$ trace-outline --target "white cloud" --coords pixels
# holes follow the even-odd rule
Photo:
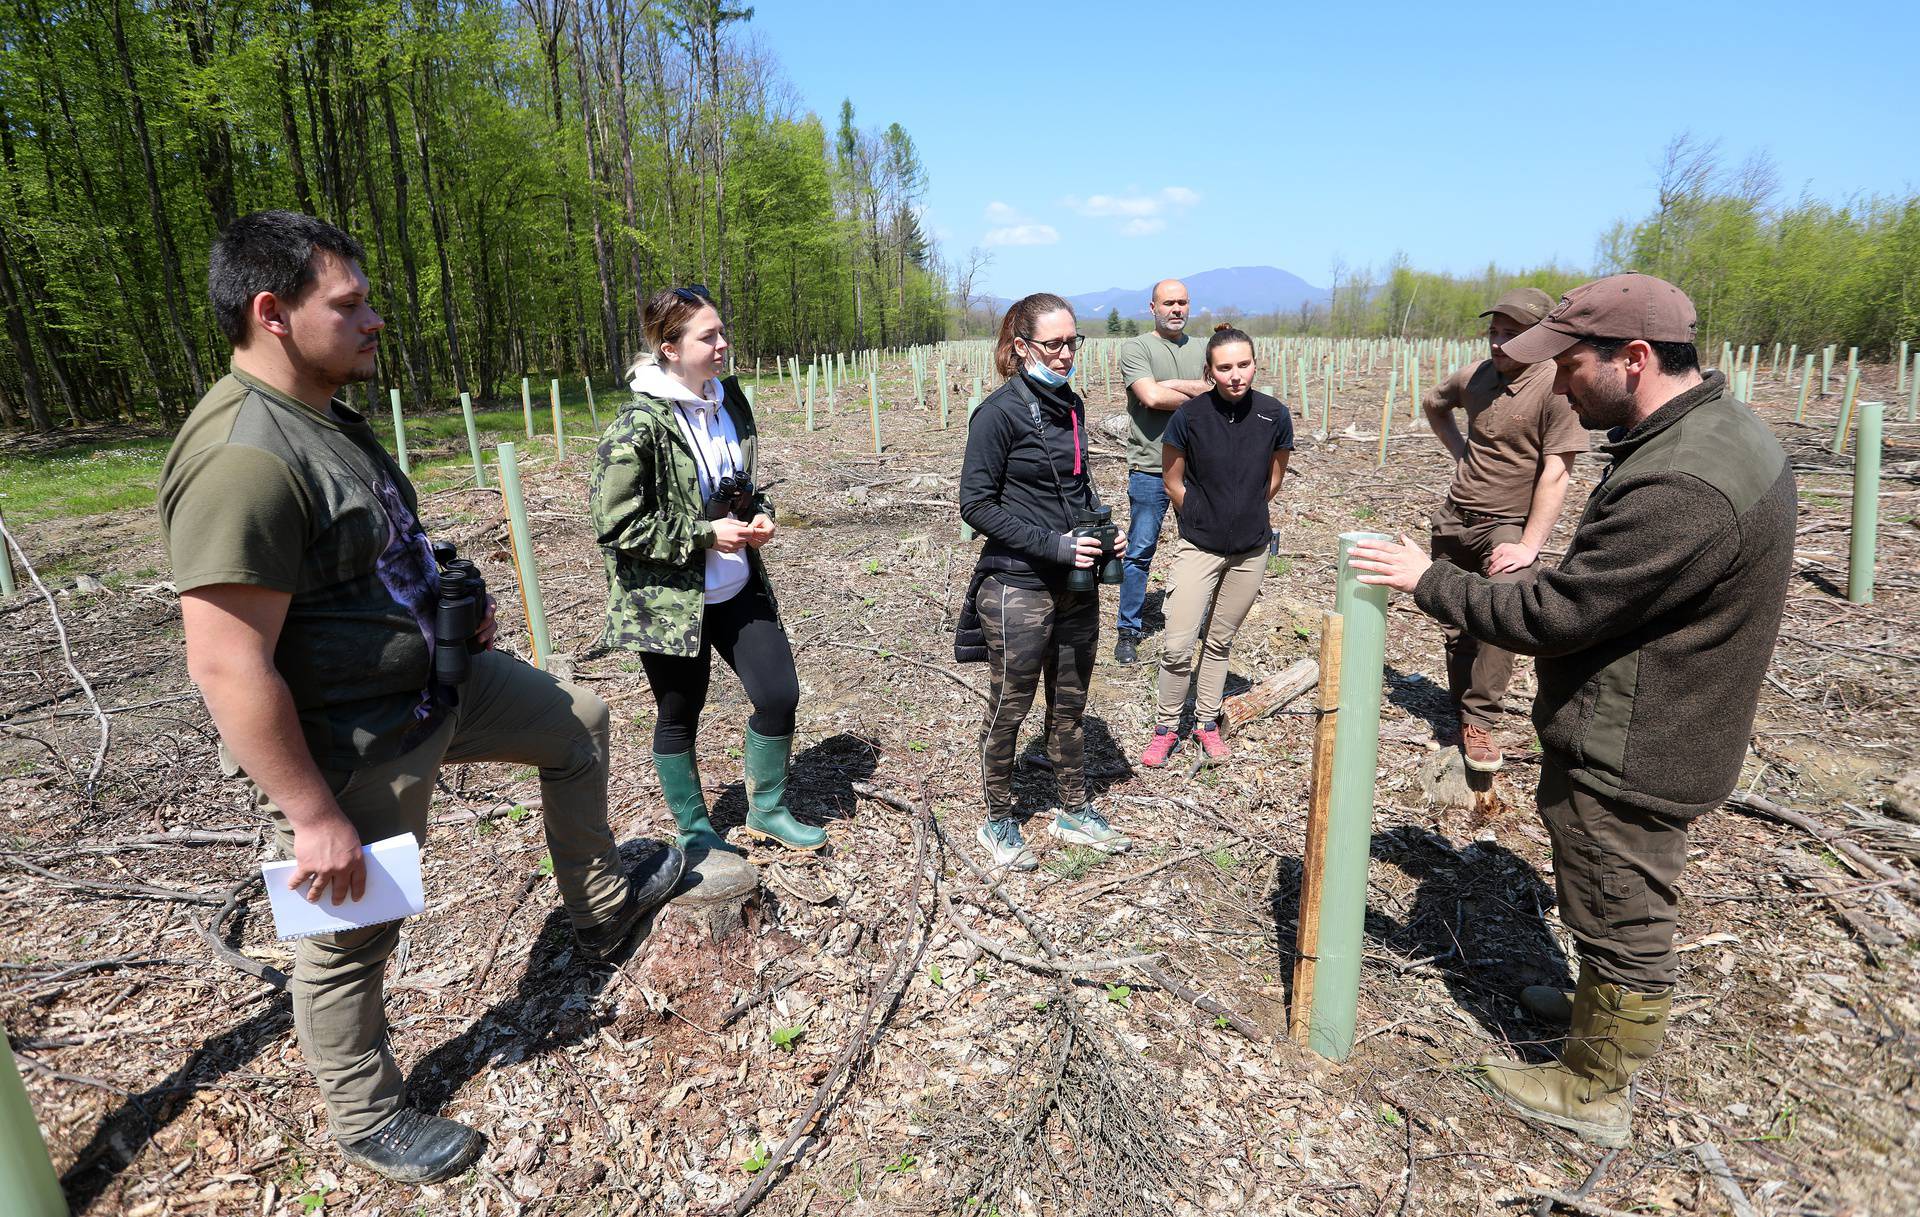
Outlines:
[[[1062,200],[1063,205],[1081,215],[1091,218],[1122,218],[1136,221],[1149,217],[1163,216],[1171,211],[1184,211],[1196,205],[1201,197],[1198,192],[1183,186],[1170,186],[1153,193],[1143,193],[1133,188],[1121,194],[1097,194],[1085,197],[1070,196]],[[1123,233],[1133,225],[1123,226]]]
[[[1058,242],[1059,234],[1052,225],[1034,223],[1024,223],[989,230],[982,239],[986,246],[1027,246],[1050,245]]]
[[[1120,235],[1128,237],[1141,237],[1153,235],[1164,230],[1167,222],[1160,217],[1135,217],[1119,227]]]
[[[1026,222],[1025,218],[1018,210],[1003,202],[993,201],[986,206],[984,217],[988,223],[999,225],[1011,225]]]

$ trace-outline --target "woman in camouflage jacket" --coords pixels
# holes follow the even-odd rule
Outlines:
[[[735,380],[719,378],[728,348],[724,325],[708,297],[692,288],[656,292],[644,310],[643,323],[650,354],[635,365],[631,383],[636,395],[608,428],[597,451],[590,494],[594,528],[605,555],[609,588],[608,618],[601,643],[638,652],[657,704],[652,757],[691,867],[726,844],[711,824],[695,759],[694,743],[715,649],[741,680],[754,709],[746,729],[744,762],[748,802],[747,835],[797,849],[819,849],[827,835],[794,819],[785,799],[799,689],[793,658],[759,551],[775,535],[774,506],[755,485],[757,435],[750,406]]]

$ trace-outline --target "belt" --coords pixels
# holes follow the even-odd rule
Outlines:
[[[1449,498],[1446,502],[1449,509],[1453,512],[1464,522],[1472,524],[1495,523],[1516,523],[1515,517],[1479,512],[1464,508]],[[1524,523],[1524,517],[1517,522]]]

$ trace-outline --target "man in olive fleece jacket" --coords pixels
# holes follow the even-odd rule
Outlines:
[[[1615,1146],[1629,1140],[1628,1081],[1661,1042],[1677,969],[1675,881],[1686,857],[1686,823],[1724,801],[1738,779],[1791,574],[1797,498],[1790,463],[1767,426],[1730,394],[1723,373],[1698,370],[1692,304],[1673,284],[1629,273],[1576,288],[1538,325],[1505,346],[1522,362],[1555,359],[1556,385],[1588,427],[1610,432],[1597,451],[1611,462],[1593,492],[1562,563],[1530,585],[1498,583],[1428,558],[1405,541],[1355,547],[1352,560],[1364,580],[1412,592],[1421,610],[1494,646],[1535,656],[1539,690],[1532,713],[1544,751],[1537,802],[1551,838],[1561,920],[1576,940],[1583,968],[1573,995],[1536,986],[1521,998],[1536,1014],[1572,1023],[1560,1065],[1483,1061],[1489,1087],[1524,1116]]]

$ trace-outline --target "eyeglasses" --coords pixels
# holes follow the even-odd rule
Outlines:
[[[1058,338],[1040,341],[1029,335],[1018,336],[1030,345],[1037,347],[1049,355],[1058,355],[1064,348],[1077,352],[1087,341],[1086,335],[1076,334],[1066,338]]]

